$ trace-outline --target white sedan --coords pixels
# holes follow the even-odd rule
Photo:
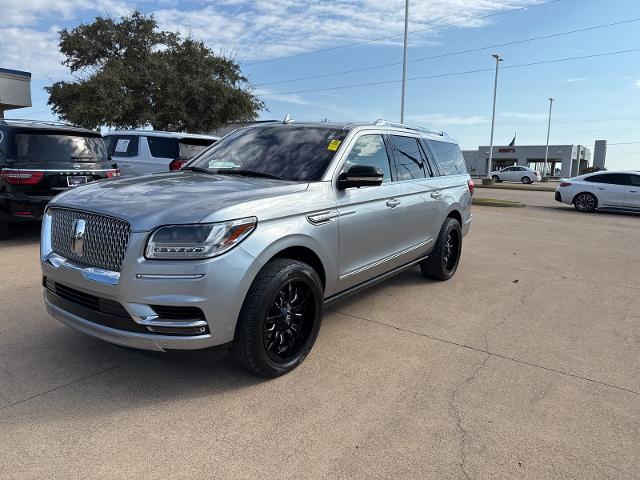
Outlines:
[[[496,182],[508,181],[519,182],[527,185],[536,181],[541,182],[541,177],[540,173],[524,166],[511,166],[498,171],[492,171],[490,174],[491,178]]]
[[[593,212],[597,209],[616,209],[640,212],[640,172],[622,171],[618,172],[602,172],[586,174],[568,179],[562,179],[555,193],[555,200],[574,206],[579,212]]]

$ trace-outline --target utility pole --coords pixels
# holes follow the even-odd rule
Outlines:
[[[543,172],[542,177],[542,182],[548,182],[549,178],[548,171],[548,154],[549,148],[550,130],[552,110],[552,106],[555,99],[550,97],[549,100],[549,107],[548,126],[546,144],[545,156]]]
[[[406,92],[406,84],[407,62],[407,54],[408,32],[409,3],[409,0],[405,0],[405,18],[404,35],[403,58],[403,66],[402,85],[401,102],[401,106],[400,123],[404,123],[405,98]]]
[[[497,54],[493,54],[492,57],[496,60],[495,79],[494,83],[493,102],[493,106],[491,126],[490,145],[489,158],[487,168],[486,179],[490,179],[490,175],[492,163],[493,155],[493,145],[494,133],[495,117],[496,105],[497,89],[498,81],[499,63],[504,60]]]

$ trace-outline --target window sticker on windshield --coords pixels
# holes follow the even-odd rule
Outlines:
[[[341,143],[341,141],[339,140],[335,140],[334,138],[329,144],[327,148],[327,150],[334,151],[336,151]]]
[[[129,139],[119,139],[117,142],[115,149],[115,152],[124,153],[126,153],[129,145],[130,141]]]

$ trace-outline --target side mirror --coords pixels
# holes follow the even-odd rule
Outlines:
[[[355,187],[358,188],[368,186],[378,186],[382,184],[384,176],[382,170],[377,167],[365,165],[353,165],[349,170],[340,174],[338,178],[337,186],[339,190]]]

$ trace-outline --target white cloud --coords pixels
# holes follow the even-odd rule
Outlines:
[[[188,10],[179,7],[155,10],[155,14],[162,28],[188,34],[203,41],[213,48],[235,53],[240,58],[247,61],[257,61],[304,53],[312,50],[359,42],[369,39],[398,35],[378,43],[396,44],[401,42],[404,25],[404,0],[361,0],[328,2],[324,0],[311,0],[304,2],[296,0],[224,0],[198,9]],[[532,4],[534,0],[434,0],[427,2],[414,2],[410,11],[410,30],[415,31],[462,21],[469,21],[454,27],[459,28],[477,27],[487,24],[489,20],[478,17],[504,10]],[[411,42],[416,45],[431,42],[440,33],[432,29],[410,36]],[[335,51],[336,64],[340,63],[342,56],[340,51]]]
[[[584,82],[588,80],[587,79],[586,77],[579,77],[575,78],[571,78],[565,79],[565,82],[570,83],[580,82]]]
[[[640,80],[636,80],[633,85],[635,86],[633,87],[640,89]]]
[[[18,27],[0,28],[0,36],[3,40],[0,50],[0,65],[7,67],[31,72],[35,78],[46,78],[46,76],[59,77],[65,74],[66,70],[61,64],[63,57],[58,48],[58,37],[57,28],[53,27],[45,31],[36,30],[32,28]]]
[[[539,113],[517,112],[500,112],[499,115],[506,118],[510,119],[519,120],[534,121],[545,120],[549,114],[545,113]]]
[[[458,116],[439,113],[434,114],[428,114],[408,115],[407,118],[409,122],[423,124],[430,126],[434,126],[437,128],[444,126],[471,126],[485,124],[489,122],[488,118],[481,116]]]

